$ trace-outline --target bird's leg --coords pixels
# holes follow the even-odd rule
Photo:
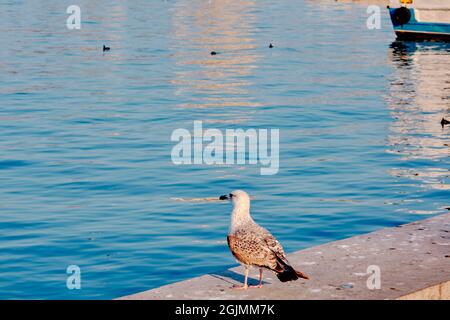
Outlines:
[[[262,277],[263,273],[263,269],[261,268],[259,269],[260,273],[260,279],[259,286],[261,289],[263,281],[263,275]]]
[[[262,288],[263,284],[262,285],[263,281],[262,279],[263,269],[261,268],[259,268],[259,272],[260,276],[259,281],[259,285],[254,286],[250,286],[250,287],[255,288]]]
[[[249,269],[246,265],[245,270],[245,274],[244,285],[242,286],[233,286],[233,289],[244,289],[244,290],[248,288],[247,282],[248,278]]]

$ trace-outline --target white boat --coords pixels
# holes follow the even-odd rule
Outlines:
[[[403,40],[411,40],[424,39],[450,41],[450,0],[390,0],[388,8],[393,26],[398,39]]]

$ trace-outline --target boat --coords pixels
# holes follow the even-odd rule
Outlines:
[[[388,7],[391,19],[397,39],[402,40],[427,40],[450,41],[450,0],[390,0]]]

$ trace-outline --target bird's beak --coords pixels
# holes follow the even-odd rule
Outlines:
[[[231,198],[227,195],[221,195],[219,198],[219,200],[228,200]]]

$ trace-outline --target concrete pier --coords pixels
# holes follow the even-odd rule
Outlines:
[[[382,229],[374,232],[329,243],[292,253],[288,255],[291,264],[308,274],[312,279],[281,283],[271,271],[264,271],[264,285],[262,289],[235,290],[230,287],[243,281],[243,268],[239,267],[221,272],[206,275],[143,292],[119,298],[120,299],[296,299],[304,300],[309,299],[450,299],[450,213],[391,228]],[[250,284],[257,284],[258,272],[255,268],[251,273]],[[376,279],[379,269],[379,289]]]

